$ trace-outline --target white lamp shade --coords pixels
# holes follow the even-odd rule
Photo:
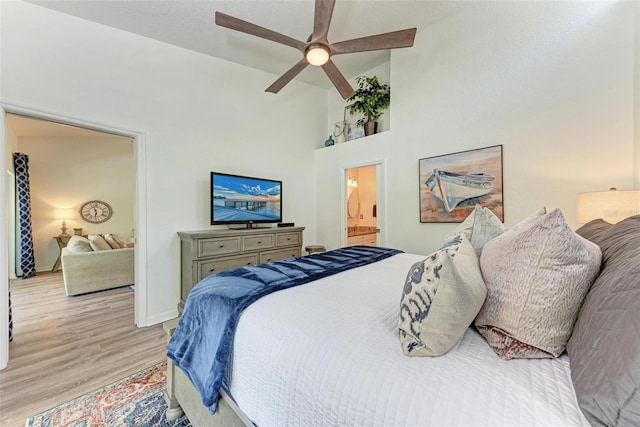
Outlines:
[[[613,189],[609,191],[579,193],[577,200],[577,222],[583,224],[595,219],[601,218],[607,222],[614,224],[626,218],[640,213],[640,191],[620,191]]]
[[[73,218],[73,209],[65,208],[58,208],[54,210],[54,215],[55,219],[60,220],[70,219]]]

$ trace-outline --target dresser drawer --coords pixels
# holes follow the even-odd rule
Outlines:
[[[203,261],[198,261],[198,273],[199,271],[198,281],[208,276],[222,271],[244,266],[256,264],[258,260],[257,254],[234,257],[229,257],[217,260]]]
[[[274,261],[290,258],[296,257],[300,256],[301,252],[299,247],[294,248],[279,250],[264,252],[260,254],[260,263],[264,263]]]
[[[293,245],[301,245],[301,233],[297,232],[293,232],[291,233],[283,233],[276,235],[276,247],[288,246]]]
[[[348,237],[347,242],[349,246],[356,245],[363,245],[376,246],[377,240],[377,236],[375,233],[361,235]]]
[[[243,251],[256,250],[265,248],[269,248],[274,246],[274,235],[270,234],[266,234],[264,235],[246,237],[248,236],[243,237]]]
[[[198,240],[198,258],[201,258],[210,256],[227,254],[240,252],[241,248],[241,241],[240,237],[230,237],[226,238],[222,238],[202,239]]]

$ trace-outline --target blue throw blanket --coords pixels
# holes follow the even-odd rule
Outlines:
[[[398,250],[378,247],[354,246],[316,254],[229,270],[205,278],[193,288],[187,299],[182,317],[167,347],[167,355],[189,378],[201,395],[203,404],[208,407],[212,414],[216,412],[219,390],[223,383],[230,360],[237,323],[243,310],[258,299],[273,292],[306,283],[353,268],[379,261],[402,252]]]

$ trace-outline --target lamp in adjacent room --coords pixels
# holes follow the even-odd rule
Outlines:
[[[66,219],[70,219],[73,218],[73,209],[65,208],[56,208],[54,211],[54,215],[55,219],[60,220],[62,220],[61,234],[59,235],[63,236],[67,236],[67,234]]]
[[[595,219],[600,218],[609,223],[614,224],[626,218],[640,213],[640,191],[636,190],[620,191],[613,187],[608,191],[579,193],[577,200],[577,222],[583,224]]]

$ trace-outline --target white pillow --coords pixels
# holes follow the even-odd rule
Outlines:
[[[478,204],[476,204],[475,208],[467,217],[453,232],[446,236],[445,242],[447,242],[457,235],[464,234],[469,240],[475,250],[477,255],[480,256],[483,247],[485,243],[506,231],[506,228],[499,218],[489,209]]]
[[[115,235],[108,233],[103,235],[104,239],[109,245],[112,249],[120,249],[121,247],[118,243],[118,239]]]
[[[75,252],[73,253],[84,252],[92,252],[93,250],[88,239],[82,236],[77,235],[73,235],[68,242],[66,246],[69,252]]]
[[[414,264],[408,272],[401,300],[399,320],[398,324],[401,344],[404,354],[408,356],[437,356],[445,354],[460,340],[482,306],[486,295],[486,289],[481,274],[476,253],[465,235],[460,235],[424,260]]]
[[[474,324],[500,358],[546,358],[557,357],[564,351],[583,300],[600,269],[601,251],[597,245],[581,237],[569,228],[560,210],[556,210],[536,218],[530,217],[485,245],[480,260],[481,269],[487,288],[487,298]]]
[[[95,251],[107,250],[111,250],[112,248],[111,247],[105,240],[102,236],[95,234],[90,234],[88,237],[91,248]]]

